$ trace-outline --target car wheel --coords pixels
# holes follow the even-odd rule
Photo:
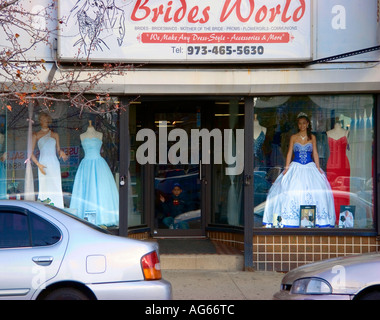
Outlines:
[[[61,288],[53,291],[49,293],[45,296],[44,300],[89,300],[88,296],[82,292],[76,289],[72,288]]]
[[[380,291],[371,291],[373,292],[364,293],[364,294],[359,296],[358,299],[359,300],[380,300]]]

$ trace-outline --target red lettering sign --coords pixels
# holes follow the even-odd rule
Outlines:
[[[291,21],[296,22],[300,20],[304,17],[306,10],[306,4],[305,0],[286,0],[285,5],[275,4],[271,7],[267,5],[256,6],[256,0],[225,0],[220,16],[219,21],[224,22],[230,18],[236,18],[243,23],[251,22],[260,23],[266,22],[273,23],[277,17],[284,23]],[[173,21],[177,23],[185,20],[193,25],[197,23],[204,24],[209,22],[212,9],[210,6],[203,7],[196,5],[190,8],[186,0],[179,0],[180,5],[174,8],[173,1],[166,2],[168,4],[151,5],[149,0],[137,0],[131,14],[131,20],[136,22],[149,19],[154,23],[160,21],[167,23]],[[291,5],[297,1],[297,6],[293,5],[291,10]]]
[[[242,22],[245,23],[253,19],[256,23],[260,23],[266,20],[272,23],[277,16],[281,15],[281,21],[285,23],[292,19],[295,22],[301,20],[305,13],[306,9],[306,5],[305,0],[299,0],[300,6],[295,9],[294,12],[289,12],[289,8],[292,0],[287,0],[283,9],[279,3],[276,7],[268,8],[265,4],[259,8],[255,8],[255,0],[249,0],[250,7],[248,11],[245,16],[243,16],[242,9],[242,0],[231,0],[226,0],[224,5],[222,11],[220,18],[220,22],[224,22],[234,13],[237,18]],[[231,5],[231,1],[235,2]]]
[[[142,4],[142,0],[137,0],[131,15],[131,21],[141,21],[149,18],[153,22],[157,22],[161,17],[166,24],[172,20],[177,23],[182,21],[186,16],[189,23],[199,23],[203,24],[209,22],[209,17],[210,5],[202,9],[198,6],[195,6],[191,8],[188,8],[186,0],[180,0],[181,5],[177,10],[173,10],[173,1],[169,1],[166,6],[164,4],[154,7],[149,7],[149,0],[145,0]]]

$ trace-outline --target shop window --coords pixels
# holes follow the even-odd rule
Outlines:
[[[49,222],[41,218],[36,215],[29,213],[30,225],[30,230],[32,237],[32,246],[36,247],[45,246],[49,246],[54,244],[58,242],[61,238],[61,234],[59,230],[53,225]]]
[[[20,105],[14,102],[1,101],[0,128],[0,144],[1,150],[0,157],[0,199],[23,199],[43,202],[65,210],[72,214],[109,230],[118,229],[119,223],[119,192],[118,188],[119,174],[119,113],[112,108],[120,102],[115,96],[105,101],[98,101],[96,108],[92,110],[82,110],[68,105],[57,97],[57,102],[48,104],[41,101],[35,101],[25,105]]]
[[[27,247],[31,245],[30,240],[28,226],[28,219],[27,215],[4,211],[0,213],[0,248],[8,248]]]
[[[224,160],[221,164],[212,163],[212,207],[211,224],[222,225],[237,227],[244,225],[243,198],[243,173],[239,170],[233,170],[228,175],[226,169],[230,167]],[[226,145],[227,151],[231,151],[231,155],[237,158],[233,166],[239,162],[238,159],[243,156],[239,149],[242,147],[242,143],[239,144],[236,133],[238,129],[244,129],[244,102],[240,99],[231,99],[227,102],[216,101],[212,118],[212,127],[221,130],[232,130],[233,134],[230,146]]]
[[[136,160],[136,152],[139,146],[143,142],[136,142],[136,133],[142,128],[142,120],[143,116],[139,114],[138,109],[141,103],[140,102],[132,101],[129,106],[129,125],[130,145],[129,168],[129,176],[128,181],[129,185],[128,204],[128,227],[137,227],[146,224],[144,212],[143,190],[144,186],[143,181],[143,166]]]
[[[254,217],[255,227],[312,229],[319,228],[348,229],[374,229],[375,223],[373,198],[374,154],[374,97],[370,95],[334,95],[332,96],[298,96],[260,97],[254,98]]]

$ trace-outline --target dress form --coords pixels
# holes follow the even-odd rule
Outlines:
[[[327,131],[327,136],[332,139],[337,140],[345,136],[346,138],[348,135],[349,131],[344,129],[339,122],[336,122],[333,129]]]
[[[75,175],[70,206],[76,213],[79,217],[83,219],[87,218],[91,222],[97,225],[112,226],[118,225],[119,207],[119,195],[114,177],[107,163],[100,153],[102,145],[102,133],[95,130],[90,120],[89,126],[85,132],[80,135],[81,142],[85,155],[81,162]]]
[[[103,133],[96,131],[94,127],[92,126],[92,122],[93,121],[89,120],[89,125],[86,131],[80,135],[81,142],[82,141],[86,138],[97,138],[102,141]]]
[[[34,150],[37,144],[40,152],[38,160],[33,152],[29,158],[38,166],[38,180],[39,184],[38,199],[60,208],[64,208],[61,178],[61,172],[60,163],[57,155],[65,161],[69,158],[60,147],[59,136],[57,133],[51,131],[49,127],[52,121],[50,115],[42,112],[39,117],[41,129],[32,135],[32,150]]]
[[[254,139],[257,139],[261,132],[263,132],[265,136],[267,130],[268,129],[262,126],[261,126],[257,118],[257,114],[254,114],[254,121],[253,125],[254,129]]]
[[[334,198],[336,218],[336,223],[339,224],[340,207],[349,205],[350,201],[349,193],[350,189],[349,176],[350,178],[350,164],[346,153],[348,142],[348,137],[349,131],[342,128],[340,123],[338,120],[335,124],[333,129],[327,131],[328,142],[330,151],[330,155],[327,162],[326,171],[327,178],[330,183],[332,190],[336,190],[346,192],[334,194]]]

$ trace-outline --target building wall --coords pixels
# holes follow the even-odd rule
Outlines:
[[[319,236],[275,235],[256,235],[253,242],[254,265],[256,270],[265,271],[269,271],[286,272],[305,264],[322,260],[370,252],[379,252],[379,239],[375,237],[349,236]]]
[[[258,271],[266,271],[287,272],[297,267],[310,263],[322,260],[347,256],[355,254],[361,254],[380,251],[380,238],[376,237],[360,236],[341,236],[305,235],[254,235],[253,240],[253,261],[254,269]],[[242,251],[244,250],[244,239],[243,234],[226,232],[208,231],[209,239],[237,248]]]

